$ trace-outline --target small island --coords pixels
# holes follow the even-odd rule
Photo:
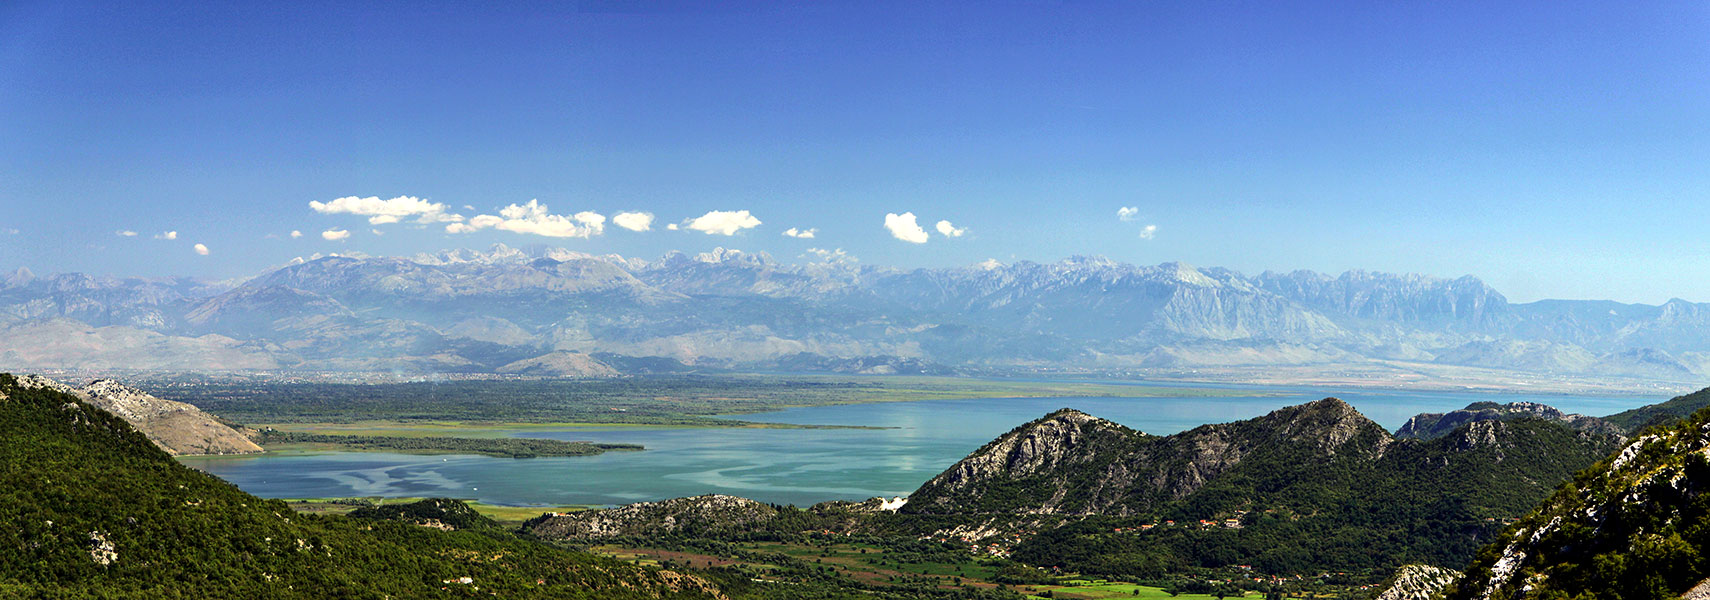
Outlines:
[[[409,453],[466,453],[511,458],[582,456],[596,455],[608,451],[641,451],[645,447],[639,444],[601,443],[530,438],[470,438],[427,436],[421,437],[325,434],[285,431],[268,428],[259,431],[255,437],[256,442],[268,450],[334,447],[343,450],[376,451],[393,451]]]

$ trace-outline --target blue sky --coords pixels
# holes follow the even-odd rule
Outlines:
[[[740,4],[685,2],[588,2],[497,8],[479,3],[221,3],[164,5],[22,1],[0,4],[0,269],[235,278],[313,252],[411,253],[445,248],[540,244],[642,257],[727,246],[800,261],[808,248],[843,249],[867,263],[915,268],[1097,254],[1140,264],[1179,261],[1244,271],[1367,269],[1483,278],[1513,299],[1710,300],[1710,3],[1077,2]],[[886,229],[886,214],[913,213],[926,242],[905,241]],[[721,225],[760,223],[725,236],[688,227],[712,211]],[[610,220],[624,211],[654,215],[648,231],[629,231]],[[408,212],[395,223],[369,224],[376,211],[431,206],[438,212]],[[422,199],[379,206],[337,198]],[[942,219],[964,233],[952,238],[935,230]],[[812,240],[784,236],[787,229],[815,230]],[[578,212],[605,218],[596,234]]]

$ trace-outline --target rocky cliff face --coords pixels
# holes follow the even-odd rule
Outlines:
[[[19,386],[30,389],[49,389],[72,395],[91,405],[98,407],[123,419],[145,435],[160,448],[174,455],[242,454],[263,452],[262,448],[240,432],[224,424],[190,404],[157,398],[140,390],[109,380],[98,380],[77,388],[34,375],[18,377]]]
[[[1481,421],[1500,421],[1531,418],[1560,422],[1572,428],[1600,435],[1617,436],[1622,435],[1622,428],[1598,418],[1575,414],[1568,414],[1544,404],[1529,402],[1517,402],[1505,404],[1478,401],[1463,409],[1445,413],[1423,413],[1410,418],[1394,435],[1399,438],[1411,438],[1430,439],[1443,436],[1466,424]]]

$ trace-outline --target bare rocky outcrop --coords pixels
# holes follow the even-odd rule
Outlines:
[[[1460,578],[1462,573],[1449,569],[1421,564],[1403,565],[1385,584],[1379,587],[1383,590],[1374,600],[1427,600]]]
[[[693,534],[731,530],[768,521],[777,516],[777,509],[754,500],[726,495],[713,494],[700,496],[631,504],[616,508],[568,513],[550,513],[524,523],[523,530],[545,539],[588,539],[621,536],[653,535],[670,532]]]
[[[1682,595],[1682,600],[1710,600],[1710,578],[1702,581]]]
[[[176,455],[210,455],[259,453],[265,451],[243,434],[190,404],[162,399],[132,387],[110,380],[97,380],[79,388],[35,375],[18,376],[20,387],[34,389],[43,388],[66,393],[124,419],[166,452]]]
[[[103,566],[107,566],[117,561],[119,557],[115,546],[108,538],[106,532],[96,531],[91,531],[88,540],[88,549],[92,562]]]

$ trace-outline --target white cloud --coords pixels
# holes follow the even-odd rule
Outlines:
[[[385,233],[378,229],[371,229],[371,233],[376,236],[383,236],[384,234]]]
[[[603,233],[604,225],[607,220],[605,216],[599,214],[591,211],[583,211],[577,213],[573,216],[576,221],[582,224],[589,229],[592,235],[599,235]]]
[[[134,231],[130,230],[120,230],[115,232],[115,235],[123,237],[134,237],[138,235],[138,233]]]
[[[720,235],[731,236],[740,231],[758,226],[763,223],[746,210],[734,211],[718,211],[714,210],[687,222],[685,226],[690,229],[700,231],[710,235],[716,234]]]
[[[654,218],[653,214],[645,212],[620,212],[612,217],[612,222],[616,225],[625,229],[638,232],[649,231]]]
[[[333,229],[324,231],[320,234],[324,239],[330,241],[338,241],[346,239],[350,237],[350,232],[347,230]]]
[[[175,231],[167,231],[156,235],[155,234],[154,239],[165,240],[176,240],[179,234]]]
[[[818,228],[813,228],[802,230],[795,228],[791,228],[783,232],[783,235],[788,237],[804,239],[810,239],[814,238]]]
[[[603,233],[606,216],[586,210],[569,216],[550,214],[549,207],[536,200],[523,205],[512,204],[500,210],[500,215],[479,215],[469,219],[466,224],[456,222],[446,226],[447,233],[469,233],[483,229],[492,228],[524,234],[530,234],[551,237],[579,237],[586,238]]]
[[[666,225],[666,230],[676,231],[680,229],[679,225],[675,223],[671,223]]]
[[[365,197],[348,196],[336,199],[330,202],[310,201],[309,206],[317,212],[324,214],[350,214],[370,217],[369,222],[372,226],[399,222],[405,218],[415,218],[417,223],[450,222],[463,221],[463,216],[446,212],[446,204],[431,202],[416,197],[400,196],[385,201],[375,196]]]
[[[294,239],[301,238],[303,234],[300,230],[292,230],[290,233],[290,237]]]
[[[911,212],[906,212],[901,214],[887,213],[884,225],[896,239],[917,244],[927,243],[928,233],[918,224],[916,216]]]
[[[817,257],[821,262],[830,263],[842,263],[846,264],[858,262],[858,259],[840,248],[833,250],[829,250],[818,248],[809,248],[803,256],[811,255]]]
[[[1132,221],[1137,217],[1139,212],[1137,207],[1119,207],[1117,214],[1120,221]]]
[[[208,247],[200,243],[196,243],[198,244],[194,244],[193,248],[196,254],[206,256],[210,253]]]
[[[1139,236],[1140,238],[1149,240],[1154,238],[1159,226],[1154,224],[1150,224],[1141,229]]]
[[[20,230],[15,228],[8,228],[0,231],[0,233],[4,233],[8,235],[16,235],[20,233]]]
[[[966,233],[966,228],[956,228],[947,220],[941,220],[935,224],[936,231],[947,237],[960,237]]]

